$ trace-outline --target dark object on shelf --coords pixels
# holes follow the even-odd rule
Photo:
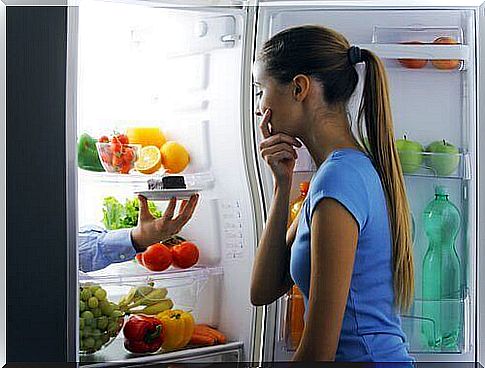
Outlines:
[[[148,190],[173,189],[186,189],[185,181],[183,176],[170,175],[172,176],[166,176],[161,178],[161,180],[157,179],[148,179]]]

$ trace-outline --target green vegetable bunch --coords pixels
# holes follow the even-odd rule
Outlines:
[[[113,197],[106,197],[103,202],[103,223],[107,230],[112,230],[135,227],[138,221],[139,206],[139,202],[137,198],[131,200],[127,198],[124,205],[115,198]],[[148,206],[150,211],[154,217],[159,218],[162,216],[162,212],[158,210],[153,202],[148,201]]]

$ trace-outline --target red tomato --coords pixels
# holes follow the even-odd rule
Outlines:
[[[143,253],[137,253],[136,256],[136,260],[137,260],[139,264],[143,266],[144,265],[143,260]]]
[[[170,249],[164,245],[159,243],[155,243],[147,248],[143,254],[142,258],[144,266],[148,269],[152,271],[163,271],[171,265],[172,261],[172,255]]]
[[[120,173],[124,174],[128,174],[131,169],[131,163],[129,162],[123,161],[123,163],[120,170]]]
[[[106,136],[105,135],[101,136],[98,140],[99,142],[104,143],[109,143],[109,138]]]
[[[181,243],[172,247],[171,249],[173,261],[174,265],[180,268],[187,268],[191,267],[196,264],[199,258],[199,251],[196,245],[191,242],[185,241]]]
[[[123,134],[119,134],[116,136],[121,144],[129,144],[129,140],[127,136],[128,135]]]

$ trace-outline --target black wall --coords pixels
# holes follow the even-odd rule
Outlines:
[[[65,7],[7,7],[7,128],[7,326],[7,362],[57,362],[66,361],[67,353],[66,332],[67,264],[66,214],[66,179],[65,132],[67,11]]]

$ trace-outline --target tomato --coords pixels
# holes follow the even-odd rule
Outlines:
[[[106,136],[105,135],[101,136],[98,140],[99,142],[104,143],[109,143],[109,138]]]
[[[129,140],[127,136],[128,135],[123,134],[119,134],[116,136],[120,143],[126,145],[124,144],[129,144]]]
[[[123,174],[128,174],[131,169],[131,163],[129,162],[123,161],[123,163],[119,172]]]
[[[171,249],[173,261],[174,265],[180,268],[187,268],[191,267],[196,264],[199,258],[199,251],[197,246],[191,242],[185,241],[181,243],[172,247]]]
[[[136,260],[137,260],[139,264],[143,266],[144,265],[143,260],[143,253],[137,253],[136,256]]]
[[[155,243],[147,248],[143,254],[142,259],[144,266],[148,269],[152,271],[163,271],[171,265],[172,261],[172,255],[170,249],[164,245],[159,243]]]

